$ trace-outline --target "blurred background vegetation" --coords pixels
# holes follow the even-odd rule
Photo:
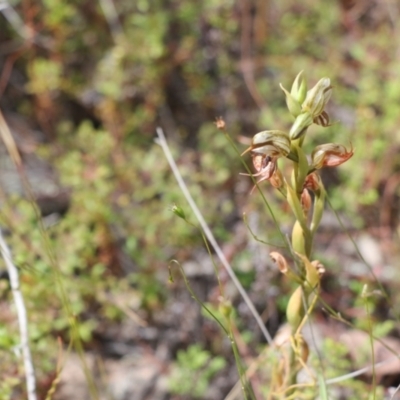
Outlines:
[[[251,180],[238,174],[244,170],[239,158],[214,123],[216,117],[224,117],[230,135],[242,151],[245,138],[265,129],[288,129],[292,121],[288,119],[284,96],[278,84],[288,87],[301,69],[311,85],[324,75],[330,77],[335,89],[328,111],[335,124],[329,128],[310,130],[310,147],[326,142],[351,143],[356,150],[353,158],[337,170],[323,172],[333,206],[346,216],[347,227],[372,234],[376,243],[384,247],[385,264],[395,265],[399,221],[400,143],[400,33],[399,22],[400,5],[394,0],[379,1],[343,0],[321,2],[314,0],[206,0],[195,2],[176,0],[70,0],[13,0],[0,2],[0,106],[24,161],[23,180],[4,149],[0,148],[1,222],[21,274],[22,288],[28,308],[31,343],[41,397],[52,386],[58,357],[57,336],[67,346],[70,340],[69,325],[71,314],[79,321],[79,333],[87,353],[119,360],[135,353],[138,360],[151,354],[163,364],[159,376],[168,375],[169,364],[177,358],[174,372],[187,369],[187,363],[197,358],[207,384],[223,367],[225,379],[211,395],[202,381],[184,393],[170,385],[177,398],[223,398],[235,381],[223,360],[231,360],[230,352],[213,323],[204,318],[179,281],[168,286],[168,261],[174,258],[187,267],[195,289],[204,301],[216,302],[216,279],[208,272],[209,261],[199,231],[173,216],[168,206],[179,203],[192,218],[159,146],[154,143],[156,126],[163,128],[190,191],[260,311],[268,308],[268,326],[274,333],[282,320],[286,290],[276,271],[266,268],[268,251],[256,248],[241,219],[244,211],[260,236],[277,243],[277,231],[256,195],[250,196]],[[14,350],[18,342],[18,332],[6,273],[2,272],[0,283],[0,398],[24,399],[23,371]],[[240,329],[248,339],[262,340],[254,323],[236,298]],[[291,225],[280,202],[265,183],[265,193],[282,227]],[[339,281],[328,290],[360,292],[360,287]],[[398,279],[393,279],[389,286],[395,304]],[[343,277],[343,264],[332,270]],[[186,359],[182,350],[188,348],[192,356]],[[99,374],[104,384],[109,373]],[[145,399],[136,393],[132,399]],[[375,316],[383,321],[387,314]],[[323,255],[324,241],[318,251]],[[213,363],[206,361],[214,353]]]

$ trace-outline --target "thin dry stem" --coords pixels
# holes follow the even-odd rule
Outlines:
[[[123,34],[123,29],[121,24],[119,20],[118,14],[114,2],[111,0],[100,0],[100,4],[105,17],[109,26],[114,42],[117,42],[120,35]]]
[[[273,346],[272,338],[265,325],[246,292],[233,271],[220,247],[214,237],[211,231],[192,197],[185,183],[173,158],[162,129],[157,127],[158,140],[156,141],[162,148],[174,175],[179,185],[181,190],[189,204],[206,236],[228,274],[253,315],[269,345]]]
[[[4,239],[0,228],[0,248],[1,254],[5,262],[8,272],[15,305],[17,313],[20,335],[20,347],[22,351],[24,366],[26,382],[28,400],[37,400],[36,391],[36,383],[33,364],[29,346],[28,331],[28,325],[26,308],[24,302],[23,296],[20,290],[19,278],[18,271],[12,260],[11,253]]]
[[[9,128],[4,118],[3,114],[0,109],[0,135],[6,147],[8,152],[17,168],[20,168],[22,164],[21,157],[18,150]]]
[[[32,42],[40,46],[49,50],[52,50],[54,46],[53,40],[49,37],[46,37],[36,33],[26,25],[19,15],[11,5],[5,0],[0,0],[0,11],[8,22],[13,28],[17,34],[27,41]]]

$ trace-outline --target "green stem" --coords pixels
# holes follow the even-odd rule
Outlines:
[[[292,142],[291,152],[295,155],[296,160],[293,167],[292,181],[293,189],[288,188],[288,194],[287,199],[296,217],[296,221],[293,227],[292,234],[292,246],[293,250],[308,261],[311,255],[313,237],[313,233],[309,227],[307,221],[307,217],[304,213],[301,203],[301,196],[303,191],[304,183],[309,171],[309,167],[307,158],[302,148],[304,137]],[[295,388],[291,386],[296,385],[298,368],[297,355],[295,349],[291,346],[289,358],[289,375],[288,384],[291,389],[287,392],[288,397],[295,395]],[[300,274],[306,282],[307,269],[303,259],[299,263]],[[292,338],[296,336],[299,324],[297,323],[292,328]],[[303,303],[307,303],[307,299],[303,299]],[[302,308],[307,304],[301,304]],[[303,289],[303,293],[307,292]],[[299,315],[300,321],[301,316]],[[316,220],[315,222],[320,222]]]
[[[290,350],[290,354],[289,359],[290,364],[289,380],[288,385],[289,387],[294,386],[297,382],[296,358],[296,354],[293,348],[291,346]],[[288,396],[293,395],[296,388],[292,388],[288,390],[287,395]]]

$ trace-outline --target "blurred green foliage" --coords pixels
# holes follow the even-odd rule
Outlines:
[[[310,363],[317,371],[323,371],[324,379],[336,378],[338,376],[344,375],[351,372],[354,368],[347,356],[348,350],[342,343],[326,338],[328,339],[324,339],[322,347],[320,351],[321,356],[318,358],[314,356]],[[333,384],[328,386],[328,392],[329,398],[335,398],[341,395],[350,398],[364,399],[366,400],[371,398],[371,392],[367,390],[364,382],[352,379],[348,379],[339,383]],[[377,386],[375,395],[377,399],[384,397],[382,386]]]
[[[172,394],[189,395],[195,398],[204,398],[207,393],[207,391],[210,379],[226,365],[226,360],[221,357],[213,357],[211,353],[203,349],[198,345],[196,344],[191,346],[185,351],[179,350],[177,356],[177,360],[172,369],[169,378],[169,384]]]

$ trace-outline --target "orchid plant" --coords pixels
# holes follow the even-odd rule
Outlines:
[[[348,150],[341,144],[329,143],[317,146],[308,157],[303,150],[303,144],[306,138],[308,129],[313,123],[325,127],[330,126],[330,118],[325,108],[332,94],[332,86],[329,78],[321,78],[314,87],[307,91],[306,81],[301,71],[294,80],[290,92],[281,85],[289,112],[294,116],[294,121],[289,131],[271,130],[259,132],[253,138],[250,147],[244,151],[242,155],[250,152],[255,170],[253,176],[257,178],[257,185],[266,180],[285,197],[296,219],[293,226],[290,246],[294,264],[292,268],[283,255],[275,251],[270,254],[272,259],[276,262],[281,272],[296,284],[296,288],[290,298],[286,310],[287,320],[291,328],[290,353],[286,363],[281,364],[281,371],[277,374],[283,378],[275,389],[276,393],[280,392],[289,398],[293,392],[299,370],[306,365],[308,354],[308,346],[301,334],[302,328],[318,297],[321,277],[324,272],[324,266],[317,260],[312,260],[312,250],[313,240],[323,214],[325,199],[325,190],[318,172],[321,168],[339,166],[353,156],[353,147]],[[291,176],[286,178],[278,166],[278,159],[288,159],[292,163]]]

